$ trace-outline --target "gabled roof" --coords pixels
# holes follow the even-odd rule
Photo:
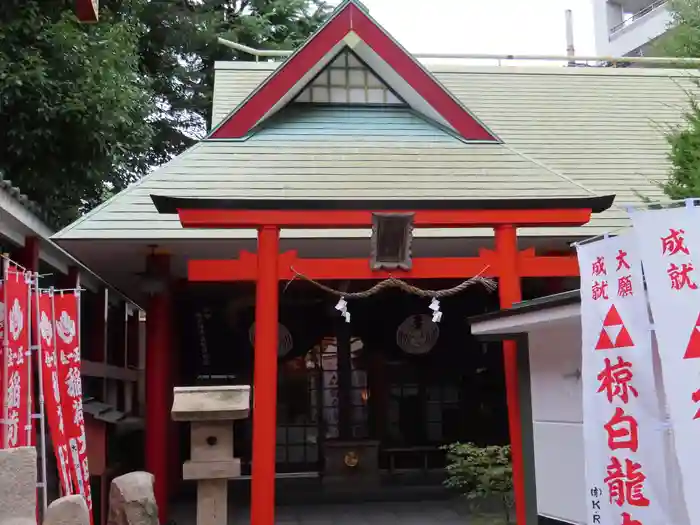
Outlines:
[[[415,110],[452,130],[464,139],[474,141],[498,142],[497,137],[490,131],[454,97],[418,62],[393,39],[366,11],[357,0],[344,0],[333,13],[328,21],[237,107],[209,135],[209,139],[227,139],[244,137],[254,128],[289,103],[344,49],[350,49],[394,91]]]
[[[151,193],[175,196],[214,196],[244,198],[336,198],[339,194],[346,197],[389,199],[449,194],[453,197],[568,196],[616,194],[616,207],[594,217],[589,224],[579,228],[522,229],[521,235],[555,235],[573,239],[619,230],[630,223],[622,205],[640,203],[640,195],[653,199],[664,199],[658,182],[666,179],[669,168],[666,128],[684,123],[681,115],[688,110],[688,93],[696,89],[697,71],[629,68],[542,68],[431,66],[432,73],[457,96],[469,104],[505,142],[501,144],[465,144],[416,115],[389,108],[368,120],[367,108],[319,108],[311,112],[301,112],[298,104],[286,108],[247,141],[203,141],[119,194],[54,236],[58,240],[118,239],[254,238],[255,233],[240,230],[183,230],[176,217],[159,215],[150,198]],[[213,118],[220,121],[274,71],[277,64],[249,62],[217,62]],[[427,231],[429,236],[460,236],[491,235],[490,231]],[[284,236],[327,237],[352,235],[321,231],[282,232]]]
[[[159,215],[151,200],[151,194],[176,197],[210,197],[250,199],[346,199],[386,201],[390,199],[438,199],[447,196],[456,199],[563,198],[596,196],[590,192],[500,143],[466,143],[406,107],[344,107],[293,105],[282,110],[246,141],[202,141],[111,199],[56,235],[57,239],[100,238],[180,239],[210,237],[246,237],[246,231],[234,230],[225,231],[182,229],[177,216]],[[329,235],[322,231],[310,236]]]

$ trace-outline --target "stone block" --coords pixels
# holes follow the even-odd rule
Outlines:
[[[196,421],[191,423],[191,458],[195,461],[211,461],[225,459],[229,459],[233,457],[233,421],[222,421],[202,422]]]
[[[246,385],[228,385],[224,386],[213,386],[179,387],[174,388],[174,399],[171,413],[174,421],[204,421],[244,419],[248,417],[250,405],[250,387]]]
[[[222,479],[232,479],[240,476],[241,468],[240,459],[226,459],[228,460],[204,461],[188,461],[183,464],[183,480],[189,480]]]
[[[0,524],[4,525],[12,522],[30,520],[36,523],[36,494],[37,472],[37,456],[35,447],[21,447],[17,448],[0,450],[0,501]]]
[[[158,509],[155,498],[153,486],[154,482],[154,476],[147,472],[132,472],[116,478],[112,481],[109,494],[109,513],[107,525],[159,525],[158,516]]]
[[[43,525],[90,525],[90,516],[86,501],[82,495],[70,495],[58,499],[52,502],[48,507],[44,518]]]

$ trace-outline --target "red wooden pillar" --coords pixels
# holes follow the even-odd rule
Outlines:
[[[149,298],[146,317],[147,326],[146,345],[145,387],[146,391],[145,452],[146,470],[155,476],[154,490],[159,512],[159,523],[166,523],[168,515],[168,485],[169,437],[171,385],[169,355],[171,347],[171,299],[167,283],[164,288],[156,292]],[[169,272],[169,256],[165,254],[156,254],[151,256],[149,264],[156,270],[160,278],[167,279]]]
[[[253,394],[253,446],[252,479],[251,525],[274,525],[275,517],[276,422],[277,384],[278,308],[278,278],[279,228],[266,226],[259,229],[258,236],[258,269],[256,290],[254,371]]]
[[[525,525],[527,521],[526,495],[522,440],[522,430],[519,391],[517,345],[515,341],[504,341],[503,348],[505,379],[512,461],[516,524]],[[521,287],[517,263],[518,249],[516,228],[512,226],[500,226],[495,228],[495,241],[497,253],[502,265],[502,269],[499,275],[499,293],[500,305],[502,309],[509,308],[515,303],[521,301]]]

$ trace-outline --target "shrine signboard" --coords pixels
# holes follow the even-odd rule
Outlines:
[[[673,431],[674,442],[683,483],[683,493],[690,523],[700,523],[700,499],[697,492],[700,487],[700,455],[697,451],[700,440],[700,266],[700,210],[690,203],[686,207],[632,212],[631,216],[644,268],[650,305],[663,373],[663,380]]]
[[[663,424],[664,419],[655,382],[650,326],[640,258],[632,235],[623,235],[583,244],[577,247],[581,279],[583,415],[586,470],[586,500],[589,525],[668,525],[665,458]]]

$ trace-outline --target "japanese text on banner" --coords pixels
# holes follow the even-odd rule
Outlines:
[[[4,413],[4,447],[11,448],[30,445],[32,436],[31,401],[31,353],[29,323],[29,294],[30,288],[26,273],[14,266],[6,264],[6,274],[3,287],[6,307],[4,312],[5,340],[5,353],[6,367],[4,377],[5,384]]]
[[[61,389],[60,396],[63,409],[65,432],[68,443],[70,459],[73,470],[71,474],[76,487],[76,491],[84,496],[91,511],[92,507],[85,428],[83,416],[82,393],[80,366],[81,361],[78,293],[63,293],[54,295],[55,333],[55,348],[58,359],[58,371]]]
[[[70,463],[65,428],[59,376],[58,363],[54,342],[55,338],[53,304],[53,296],[47,292],[39,293],[38,304],[39,311],[38,320],[38,327],[40,338],[39,364],[42,368],[42,378],[45,403],[45,412],[54,449],[63,495],[73,494],[70,470]]]
[[[587,487],[588,524],[615,525],[668,525],[666,513],[667,502],[665,456],[658,453],[664,447],[663,418],[655,383],[649,320],[640,261],[631,236],[626,235],[588,243],[577,248],[581,278],[582,365],[585,458]]]
[[[697,452],[697,446],[700,441],[700,288],[700,210],[691,206],[671,209],[639,211],[631,214],[635,235],[644,267],[650,305],[663,373],[664,387],[672,425],[674,443],[682,479],[685,504],[690,523],[700,523],[700,499],[696,493],[700,483],[700,456]]]

